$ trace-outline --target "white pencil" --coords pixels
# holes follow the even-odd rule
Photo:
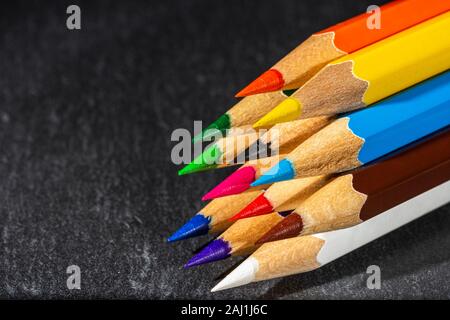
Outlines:
[[[438,186],[433,188],[363,223],[350,228],[300,237],[296,237],[264,244],[211,290],[213,292],[244,285],[249,283],[300,273],[310,271],[321,267],[370,242],[422,216],[444,205],[450,201],[450,180]]]

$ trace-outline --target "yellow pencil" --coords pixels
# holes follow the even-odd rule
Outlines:
[[[300,144],[331,122],[335,118],[328,116],[323,116],[319,117],[316,117],[281,123],[277,124],[272,127],[265,133],[252,145],[245,151],[246,160],[254,159],[263,157],[267,155],[275,155],[281,153],[288,153],[296,148]]]
[[[254,127],[266,127],[277,123],[318,116],[336,114],[365,107],[450,68],[450,12],[441,15],[365,48],[330,63],[320,71],[303,86],[254,124]]]
[[[323,116],[283,123],[274,126],[266,132],[260,129],[256,130],[249,126],[236,127],[228,131],[232,132],[210,146],[199,156],[179,171],[180,175],[226,167],[238,164],[244,161],[290,152],[302,142],[331,122],[332,118]]]

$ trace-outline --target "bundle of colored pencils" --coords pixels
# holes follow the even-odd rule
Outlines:
[[[243,155],[244,164],[202,198],[211,201],[169,238],[169,242],[207,234],[220,234],[186,263],[187,268],[239,255],[250,255],[246,260],[214,287],[213,292],[257,281],[314,270],[449,202],[450,194],[450,0],[409,0],[392,2],[380,7],[381,28],[368,28],[367,19],[371,13],[365,13],[314,34],[236,95],[244,98],[194,138],[194,142],[210,141],[212,137],[221,136],[197,158],[180,171],[180,175],[233,165],[237,161],[229,161]]]

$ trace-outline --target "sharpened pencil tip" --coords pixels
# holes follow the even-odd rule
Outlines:
[[[293,179],[295,176],[294,167],[288,159],[284,159],[270,169],[265,173],[257,180],[250,185],[253,187],[273,183],[281,181]]]
[[[273,208],[271,204],[268,199],[264,196],[264,193],[260,195],[238,213],[229,219],[230,223],[240,219],[248,218],[261,215],[266,214],[273,212]]]
[[[279,90],[283,88],[284,82],[282,74],[278,71],[274,69],[270,69],[262,74],[243,89],[238,93],[237,92],[236,97],[243,97],[256,94]]]
[[[303,228],[303,221],[300,215],[295,213],[291,213],[273,227],[265,234],[259,239],[255,243],[259,245],[263,244],[263,243],[281,240],[298,236],[301,232]]]
[[[290,97],[283,101],[273,109],[255,123],[253,124],[253,128],[266,127],[274,125],[278,123],[288,122],[298,120],[301,114],[301,105],[299,101],[294,98]]]
[[[250,183],[254,181],[256,172],[254,168],[249,166],[238,169],[224,180],[218,185],[202,197],[202,200],[208,200],[230,195],[237,194],[242,192],[246,190],[250,187]]]
[[[186,223],[167,239],[167,242],[171,243],[173,242],[182,240],[198,236],[207,234],[209,230],[209,226],[211,221],[211,217],[206,217],[202,214],[197,214]]]
[[[211,292],[215,292],[240,286],[253,282],[255,278],[258,268],[259,264],[257,260],[253,257],[249,257],[222,280],[216,286],[212,288]]]
[[[216,261],[225,259],[230,256],[231,249],[228,242],[227,242],[222,239],[216,239],[210,243],[197,254],[190,259],[184,266],[184,268],[189,268],[191,267],[209,263]]]

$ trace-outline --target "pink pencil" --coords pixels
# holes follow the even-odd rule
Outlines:
[[[241,193],[250,188],[250,184],[252,183],[268,170],[274,164],[283,159],[287,155],[275,155],[275,156],[249,161],[233,173],[202,197],[203,201],[209,200],[225,196]],[[265,188],[267,186],[261,186],[261,188]]]

